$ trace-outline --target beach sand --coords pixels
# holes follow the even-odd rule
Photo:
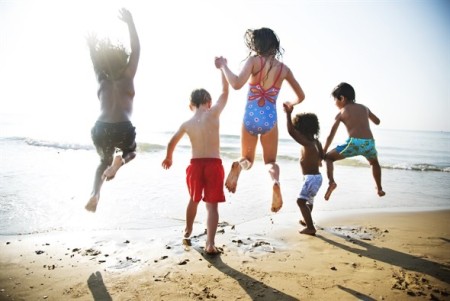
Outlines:
[[[428,211],[430,212],[380,213],[320,215],[314,216],[318,229],[317,236],[299,235],[298,213],[280,213],[238,225],[221,222],[215,242],[224,252],[218,256],[208,256],[203,252],[204,236],[201,230],[203,224],[195,224],[192,246],[183,246],[180,227],[148,230],[57,232],[0,237],[0,300],[293,300],[450,300],[450,211]]]

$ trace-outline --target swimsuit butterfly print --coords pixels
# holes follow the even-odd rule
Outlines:
[[[275,104],[276,98],[278,91],[275,89],[271,89],[264,91],[258,84],[258,86],[250,88],[251,95],[248,97],[248,101],[252,101],[257,100],[259,101],[257,102],[259,107],[263,107],[264,106],[266,101],[268,101],[274,104]]]

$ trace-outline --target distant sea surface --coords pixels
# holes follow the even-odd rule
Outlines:
[[[173,133],[169,132],[138,133],[138,156],[119,171],[115,179],[104,184],[97,212],[93,214],[85,211],[84,206],[89,197],[98,160],[97,155],[88,135],[81,137],[57,137],[34,135],[25,135],[12,131],[8,124],[0,121],[0,153],[2,161],[0,172],[0,235],[20,234],[51,231],[131,229],[153,229],[184,225],[185,208],[189,197],[185,183],[185,170],[190,160],[190,146],[187,138],[182,140],[175,150],[173,167],[167,171],[162,168],[161,163],[165,156],[166,145]],[[375,130],[374,134],[383,174],[383,188],[388,194],[380,199],[376,194],[370,168],[364,158],[360,157],[339,161],[335,168],[335,176],[338,186],[328,203],[323,198],[327,185],[325,167],[321,169],[324,179],[324,184],[316,198],[313,215],[331,211],[343,213],[358,210],[434,210],[450,208],[450,132],[440,132],[386,130]],[[261,158],[261,149],[258,149],[256,162],[250,171],[242,171],[236,194],[226,192],[227,202],[220,205],[220,220],[237,224],[270,215],[271,183]],[[290,138],[282,138],[279,142],[279,153],[278,160],[281,170],[281,184],[284,202],[281,212],[298,212],[296,201],[302,178],[299,161],[300,146]],[[232,162],[240,157],[240,137],[236,135],[221,135],[221,152],[226,174]],[[199,207],[197,222],[201,223],[205,216],[204,208]],[[346,137],[336,137],[332,146],[343,143]]]

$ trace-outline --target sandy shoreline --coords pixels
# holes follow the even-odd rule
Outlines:
[[[131,231],[63,232],[0,237],[0,300],[207,300],[348,300],[450,300],[450,229],[449,224],[450,210],[441,211],[398,213],[369,213],[356,215],[315,218],[320,229],[315,237],[298,234],[298,214],[282,213],[239,225],[221,224],[216,242],[224,251],[220,256],[211,257],[203,253],[204,237],[196,224],[197,236],[192,238],[192,245],[188,250],[181,244],[181,228],[173,228]]]

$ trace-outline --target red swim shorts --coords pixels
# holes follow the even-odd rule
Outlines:
[[[197,158],[191,159],[190,164],[186,170],[186,180],[190,196],[193,201],[198,202],[201,200],[212,203],[225,202],[224,188],[224,170],[221,159],[217,158]]]

